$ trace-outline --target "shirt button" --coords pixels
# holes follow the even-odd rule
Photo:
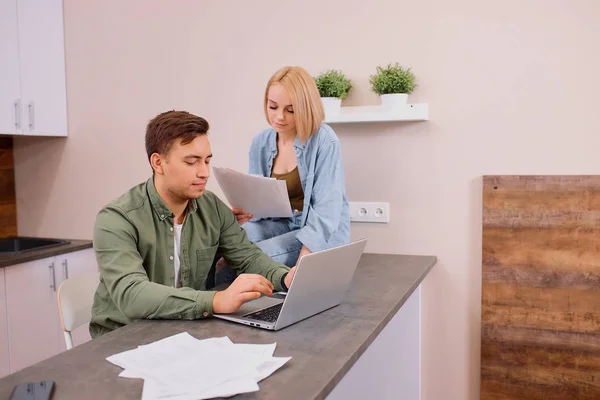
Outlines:
[[[173,231],[173,227],[171,227],[169,228],[171,232]]]
[[[164,218],[164,214],[162,214],[161,213],[160,218]]]
[[[204,312],[203,315],[205,317],[207,317],[209,315],[208,312]]]
[[[170,256],[169,259],[172,260],[175,258],[172,256]]]
[[[180,314],[176,317],[179,319],[183,318],[182,317],[182,315]]]

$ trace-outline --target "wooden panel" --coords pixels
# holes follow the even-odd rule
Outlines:
[[[12,137],[0,138],[0,237],[5,237],[17,235],[16,197],[15,190],[14,165]]]
[[[495,400],[514,399],[600,399],[600,176],[484,176],[483,181],[482,323],[481,354],[481,399]]]

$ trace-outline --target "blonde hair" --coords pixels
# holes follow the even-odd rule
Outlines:
[[[324,118],[324,111],[319,92],[313,77],[303,68],[295,66],[287,66],[278,70],[269,80],[266,87],[264,99],[264,110],[267,121],[270,124],[267,107],[268,107],[268,92],[271,86],[275,84],[281,84],[286,90],[291,99],[293,108],[298,138],[303,141],[307,141],[313,133],[318,130]]]

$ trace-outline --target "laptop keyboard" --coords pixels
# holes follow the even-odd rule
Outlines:
[[[246,318],[262,321],[273,323],[276,322],[280,313],[283,303],[279,303],[279,304],[266,308],[244,316]]]

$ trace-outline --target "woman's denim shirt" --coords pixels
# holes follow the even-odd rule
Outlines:
[[[341,155],[340,142],[334,131],[327,124],[322,124],[317,132],[312,135],[305,144],[296,137],[294,145],[299,173],[304,195],[303,211],[299,230],[296,238],[312,252],[319,251],[348,243],[350,239],[350,225],[349,206],[345,191],[344,174]],[[261,132],[253,139],[249,156],[249,173],[270,177],[274,159],[277,154],[277,134],[272,127]]]

